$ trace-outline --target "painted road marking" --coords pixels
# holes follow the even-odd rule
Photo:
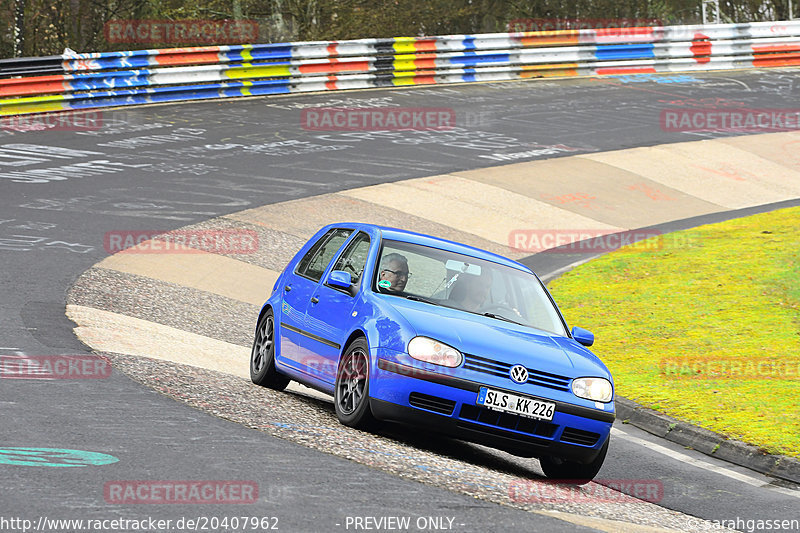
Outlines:
[[[103,453],[68,449],[46,448],[11,447],[0,448],[0,464],[45,467],[72,467],[99,466],[118,462],[119,458]]]
[[[612,429],[612,434],[622,438],[629,442],[642,446],[648,449],[662,454],[684,463],[721,475],[740,481],[759,488],[764,488],[797,498],[800,498],[800,491],[775,486],[754,477],[692,457],[683,453],[669,449],[661,445],[634,436],[616,427]]]
[[[609,533],[659,533],[674,532],[674,529],[662,528],[603,518],[582,515],[550,510],[532,512],[548,516],[580,526],[591,528]]]
[[[202,252],[191,254],[138,254],[131,251],[110,256],[95,266],[121,272],[138,275],[197,289],[258,306],[262,305],[266,295],[271,290],[279,273],[241,261],[217,254]]]
[[[339,193],[365,201],[394,208],[443,225],[448,225],[502,245],[508,245],[509,236],[512,231],[534,229],[567,230],[578,228],[589,228],[614,232],[625,229],[550,204],[545,202],[492,185],[452,175],[444,175],[370,186]]]

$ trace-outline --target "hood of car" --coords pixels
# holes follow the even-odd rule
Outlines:
[[[412,327],[418,335],[429,337],[450,345],[464,353],[513,364],[522,364],[530,368],[574,378],[582,376],[600,376],[610,378],[610,374],[605,366],[597,357],[574,340],[516,324],[440,306],[390,296],[385,299]]]

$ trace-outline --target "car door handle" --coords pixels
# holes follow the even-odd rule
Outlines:
[[[286,292],[290,292],[292,289],[290,285],[286,285],[284,288],[285,293]]]
[[[319,302],[319,299],[316,297],[312,297],[310,300],[311,303],[315,304]]]

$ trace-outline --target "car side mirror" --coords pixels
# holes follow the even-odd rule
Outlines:
[[[327,284],[337,288],[348,290],[352,287],[352,281],[351,274],[348,272],[340,270],[332,270],[328,277]]]
[[[580,344],[587,347],[591,346],[594,342],[594,334],[588,330],[575,326],[571,331],[572,337]]]

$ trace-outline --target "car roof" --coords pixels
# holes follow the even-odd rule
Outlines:
[[[529,273],[533,273],[527,266],[499,255],[481,249],[432,236],[401,229],[363,223],[340,223],[331,225],[328,227],[350,227],[363,230],[370,233],[379,232],[382,238],[422,245],[454,252],[497,263]]]

